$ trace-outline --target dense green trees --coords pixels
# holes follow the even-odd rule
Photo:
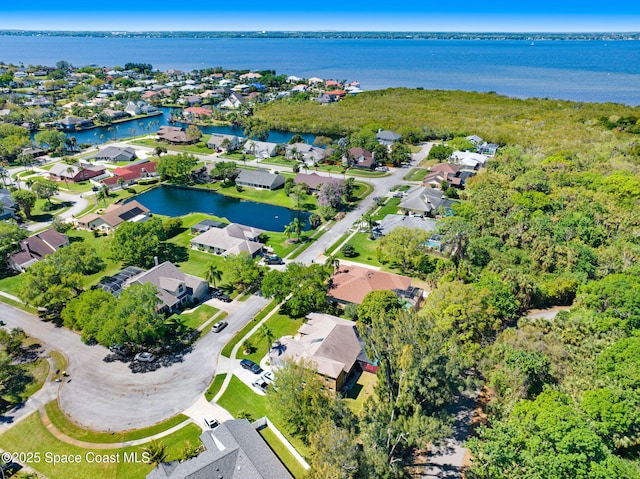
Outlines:
[[[182,154],[170,155],[166,155],[159,158],[156,170],[160,175],[162,180],[166,180],[178,184],[188,184],[191,180],[191,173],[197,164],[198,161],[196,157],[187,153],[180,153]]]
[[[225,257],[225,262],[223,266],[223,270],[227,281],[231,284],[242,290],[253,284],[259,280],[262,274],[262,270],[258,264],[257,259],[253,258],[249,253],[242,252],[237,255],[229,255]]]
[[[0,261],[2,261],[3,268],[8,255],[20,249],[19,242],[27,237],[27,232],[16,224],[8,221],[0,222]]]
[[[79,294],[83,289],[84,281],[82,276],[96,273],[104,268],[104,263],[92,247],[81,243],[74,243],[69,246],[58,250],[41,261],[34,264],[23,274],[19,294],[20,298],[28,304],[41,309],[47,316],[58,317],[66,303]]]

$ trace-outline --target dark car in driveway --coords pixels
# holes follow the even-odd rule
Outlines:
[[[241,366],[245,369],[249,370],[255,374],[259,374],[263,371],[262,370],[259,365],[252,361],[248,359],[242,359],[240,362]]]
[[[232,301],[230,297],[221,290],[217,288],[212,288],[211,292],[211,296],[216,299],[226,302],[230,302]]]

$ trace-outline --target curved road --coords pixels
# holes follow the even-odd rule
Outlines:
[[[107,349],[99,345],[89,346],[83,343],[78,335],[68,330],[43,321],[32,315],[4,304],[0,303],[0,315],[6,323],[8,328],[21,327],[29,335],[39,339],[51,349],[62,351],[68,358],[69,382],[62,384],[59,393],[59,405],[74,421],[85,427],[97,430],[105,430],[105,425],[109,426],[108,430],[117,431],[150,426],[185,410],[196,402],[207,388],[216,370],[218,356],[222,348],[268,301],[253,295],[247,301],[231,303],[231,311],[226,319],[229,325],[221,334],[209,333],[198,341],[193,349],[176,362],[163,366],[153,372],[133,373],[128,364],[117,361],[105,363],[104,358],[110,354]]]

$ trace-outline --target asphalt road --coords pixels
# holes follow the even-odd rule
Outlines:
[[[107,349],[98,345],[90,346],[83,344],[78,335],[64,328],[57,327],[25,312],[0,303],[0,316],[6,323],[8,328],[21,327],[28,334],[42,341],[49,349],[61,351],[67,356],[69,363],[67,369],[69,382],[62,384],[59,394],[59,402],[62,409],[79,424],[92,429],[118,431],[149,426],[182,412],[194,404],[207,388],[215,372],[218,355],[225,343],[268,303],[264,298],[253,296],[244,302],[239,302],[226,319],[229,324],[220,334],[209,333],[196,343],[193,349],[174,363],[161,366],[155,372],[133,373],[128,363],[103,361],[110,354]]]

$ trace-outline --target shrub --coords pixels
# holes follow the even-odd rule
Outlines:
[[[348,243],[342,247],[341,251],[344,256],[349,258],[357,256],[358,253],[356,252],[355,247],[351,244]]]

